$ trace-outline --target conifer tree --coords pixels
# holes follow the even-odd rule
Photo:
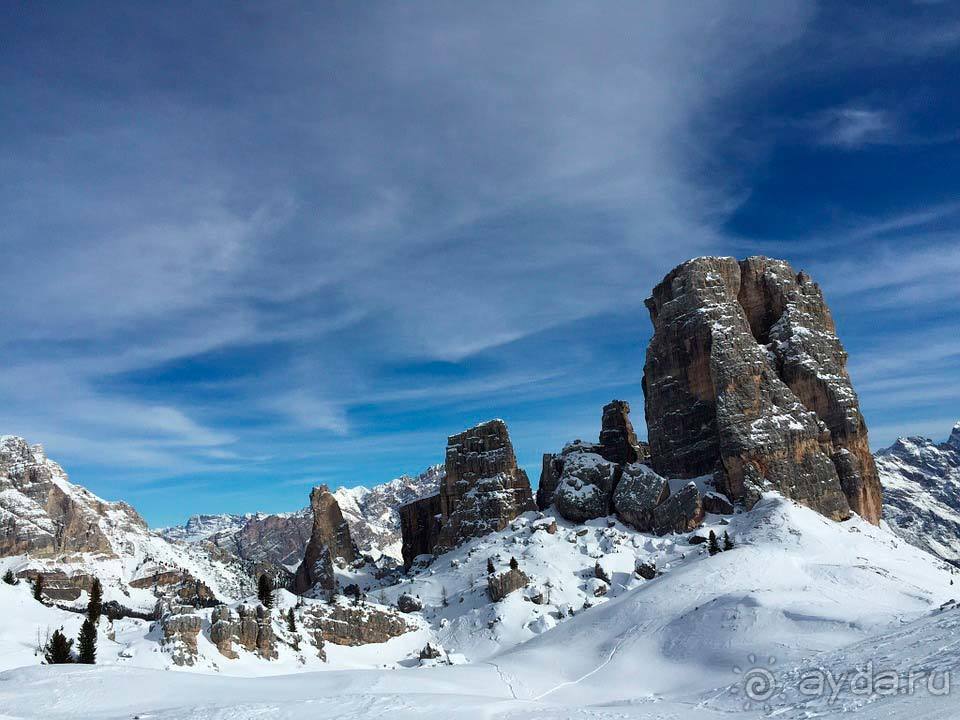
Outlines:
[[[273,587],[270,580],[266,574],[261,574],[258,581],[258,590],[257,592],[259,600],[265,608],[271,608],[273,603]]]
[[[445,586],[441,586],[441,591],[442,607],[448,607],[449,603],[447,591]]]
[[[712,556],[720,552],[721,552],[720,546],[715,532],[712,529],[709,534],[709,541],[708,550],[710,555]]]
[[[91,623],[95,626],[97,625],[101,616],[103,607],[102,598],[102,586],[98,578],[94,578],[91,584],[89,598],[87,608],[87,616]]]
[[[64,664],[73,662],[73,658],[72,651],[73,641],[66,638],[61,629],[57,629],[51,636],[44,649],[44,656],[46,664]]]
[[[492,558],[488,558],[487,561],[487,573],[492,575],[495,571],[495,567]]]
[[[291,633],[296,633],[297,631],[295,614],[293,608],[290,608],[287,617],[287,624],[288,628]]]
[[[85,664],[95,664],[96,660],[96,654],[97,632],[96,625],[88,618],[83,623],[78,638],[78,655],[77,662]]]
[[[515,557],[511,557],[509,565],[510,565],[511,570],[517,570],[519,566],[518,562]]]
[[[16,579],[12,571],[8,569],[3,576],[3,580],[6,584],[11,585],[16,585]]]
[[[33,585],[33,598],[39,602],[43,602],[43,593],[44,583],[42,575],[38,574],[35,579]]]
[[[723,537],[723,550],[725,551],[733,549],[734,544],[727,531],[725,531]]]

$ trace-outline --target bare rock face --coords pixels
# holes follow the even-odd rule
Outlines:
[[[211,617],[210,639],[223,656],[234,659],[239,656],[233,645],[238,644],[247,651],[256,654],[265,659],[274,659],[278,657],[276,646],[276,637],[272,627],[270,612],[262,606],[250,607],[240,605],[235,614],[228,606],[218,606],[213,611]]]
[[[234,649],[233,644],[239,633],[237,617],[228,606],[222,605],[214,608],[211,617],[210,640],[217,648],[221,655],[231,659],[236,659],[239,655]]]
[[[506,424],[501,420],[497,419],[483,423],[461,433],[449,437],[446,452],[446,474],[440,488],[440,505],[442,522],[434,553],[442,553],[457,546],[466,540],[504,529],[519,514],[536,509],[527,474],[518,467]]]
[[[563,469],[553,500],[562,517],[575,522],[581,522],[610,514],[612,495],[620,480],[622,470],[618,464],[606,460],[599,454],[588,452],[570,452],[564,456]]]
[[[112,557],[118,555],[104,529],[105,525],[131,526],[142,532],[147,530],[146,522],[127,504],[105,502],[82,487],[69,483],[65,471],[56,463],[47,458],[41,446],[27,444],[22,438],[3,435],[0,439],[0,556],[27,555],[38,558],[51,558],[77,553],[89,553]]]
[[[492,574],[488,576],[488,596],[492,602],[497,602],[501,600],[510,593],[523,588],[529,584],[529,578],[521,570],[512,568],[500,574]]]
[[[404,565],[408,569],[417,555],[443,553],[470,539],[501,530],[523,512],[535,510],[536,506],[526,473],[518,467],[506,424],[497,419],[483,423],[463,432],[449,437],[446,452],[445,472],[436,496],[431,495],[403,506],[400,510]]]
[[[600,454],[608,461],[623,465],[638,462],[644,462],[646,458],[646,449],[637,438],[629,417],[630,411],[630,405],[624,400],[614,400],[603,407],[601,431],[599,436]]]
[[[647,351],[643,382],[652,466],[661,476],[690,478],[712,473],[717,487],[734,500],[756,497],[760,488],[771,487],[833,519],[845,519],[853,509],[873,524],[879,522],[882,497],[875,466],[868,450],[866,428],[845,367],[846,357],[817,284],[782,261],[756,257],[738,263],[735,259],[706,257],[692,260],[674,269],[654,290],[647,302],[655,332]]]
[[[621,479],[613,495],[613,504],[617,515],[622,521],[631,525],[641,531],[648,532],[654,528],[654,509],[669,498],[670,491],[667,480],[653,472],[650,468],[639,463],[626,465],[623,469]]]
[[[327,605],[312,605],[304,612],[303,623],[315,638],[341,646],[355,646],[385,642],[415,629],[398,613],[370,605],[353,606],[335,603]]]
[[[884,491],[884,518],[894,532],[910,543],[955,565],[960,567],[960,423],[956,423],[947,441],[938,443],[923,437],[901,437],[891,446],[877,453],[876,460]]]
[[[326,485],[314,487],[311,493],[311,506],[313,513],[313,526],[310,540],[306,548],[303,560],[297,570],[293,587],[295,593],[302,594],[317,586],[325,590],[332,590],[335,582],[332,568],[334,563],[339,562],[350,563],[356,558],[356,551],[351,538],[349,529],[335,498]]]
[[[150,589],[159,598],[164,598],[176,604],[198,607],[209,607],[219,603],[213,592],[204,582],[194,577],[187,571],[181,568],[169,568],[161,569],[153,568],[148,572],[129,581],[131,588]]]
[[[703,522],[704,512],[701,494],[694,483],[689,483],[677,492],[671,495],[662,503],[653,509],[653,531],[660,536],[669,533],[684,533],[693,530]]]
[[[195,663],[198,651],[197,641],[202,625],[201,617],[183,612],[165,615],[161,620],[162,636],[161,644],[168,650],[174,663],[179,666],[191,666]]]
[[[439,536],[441,521],[441,514],[440,495],[437,493],[400,506],[399,510],[401,531],[403,540],[402,553],[404,568],[409,569],[417,556],[431,554]]]
[[[580,453],[590,453],[598,455],[612,465],[619,466],[639,462],[649,462],[649,451],[647,445],[638,440],[629,417],[630,404],[622,400],[614,400],[603,407],[599,443],[593,444],[578,440],[568,444],[560,454],[545,453],[536,497],[538,507],[543,511],[556,501],[556,494],[562,483],[566,461]],[[569,516],[561,510],[561,514],[570,519],[582,520],[607,514],[610,510],[600,511],[600,501],[597,497],[595,505],[589,512],[598,514],[587,515],[571,507],[566,499],[565,504],[577,517]],[[607,483],[607,505],[616,480],[612,484]],[[568,488],[565,492],[569,501],[571,497]]]

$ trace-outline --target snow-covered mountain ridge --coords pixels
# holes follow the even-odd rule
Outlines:
[[[898,439],[893,445],[877,453],[876,460],[884,490],[884,518],[895,532],[910,542],[954,563],[960,562],[960,423],[956,423],[946,442],[938,443],[924,437],[907,437]]]
[[[191,516],[185,525],[164,528],[159,531],[167,539],[191,543],[208,542],[244,560],[275,563],[293,570],[301,560],[311,531],[312,519],[310,507],[292,512],[204,515]],[[398,560],[401,556],[400,520],[397,510],[400,506],[435,491],[444,473],[443,465],[434,465],[416,476],[404,475],[375,486],[340,487],[333,493],[350,528],[351,536],[362,554],[383,554]]]
[[[106,501],[80,486],[71,483],[61,466],[46,457],[41,446],[29,444],[21,438],[6,435],[0,438],[0,566],[24,577],[42,573],[47,577],[47,594],[60,601],[81,603],[94,575],[103,581],[105,598],[137,612],[151,612],[159,597],[177,596],[200,603],[245,596],[253,587],[252,578],[235,558],[215,556],[198,547],[173,543],[149,529],[141,517],[127,503]]]

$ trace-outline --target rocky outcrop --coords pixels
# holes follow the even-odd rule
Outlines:
[[[654,472],[650,468],[639,463],[634,463],[625,466],[613,496],[613,503],[617,516],[623,521],[642,531],[652,531],[654,527],[654,510],[668,499],[670,491],[668,481]]]
[[[553,501],[562,516],[571,521],[580,522],[608,515],[611,511],[611,500],[615,489],[620,480],[622,470],[621,466],[607,460],[597,453],[587,452],[569,452],[563,455],[563,468]]]
[[[334,494],[345,519],[349,525],[352,539],[362,553],[373,554],[381,553],[398,560],[402,558],[402,521],[399,508],[424,497],[436,494],[445,474],[444,465],[434,465],[415,476],[403,475],[388,482],[369,488],[360,486],[352,488],[339,488]]]
[[[162,634],[161,644],[170,655],[173,662],[179,666],[191,666],[195,664],[198,650],[197,641],[202,625],[201,617],[193,614],[180,612],[165,615],[160,622]]]
[[[717,487],[734,500],[755,497],[761,487],[771,487],[833,519],[845,519],[853,509],[874,524],[880,519],[881,492],[873,460],[867,449],[867,431],[845,366],[846,357],[819,288],[805,273],[796,274],[784,261],[758,257],[739,262],[732,258],[701,257],[671,270],[647,301],[655,332],[647,351],[643,382],[652,467],[663,476],[689,478],[713,473]]]
[[[921,437],[901,437],[891,446],[876,453],[876,463],[884,490],[884,518],[895,533],[911,543],[960,567],[960,423],[956,423],[946,443],[937,443],[930,439]]]
[[[441,509],[439,492],[401,506],[399,512],[402,537],[402,554],[404,569],[408,571],[417,556],[431,554],[436,545],[440,530],[441,522]]]
[[[694,529],[702,523],[704,516],[704,512],[701,494],[694,483],[689,483],[653,509],[652,531],[659,535],[670,533],[684,533]]]
[[[417,597],[408,593],[402,593],[397,600],[397,606],[400,611],[408,614],[413,612],[417,612],[423,609],[423,604],[419,597]]]
[[[387,642],[414,629],[400,614],[389,610],[369,605],[358,606],[335,603],[327,605],[312,605],[303,612],[303,624],[314,638],[320,638],[324,641],[343,646],[355,646]]]
[[[527,575],[517,568],[512,568],[502,573],[489,575],[487,579],[488,587],[488,596],[492,602],[498,602],[504,598],[510,593],[523,588],[527,586],[530,581]]]
[[[336,581],[333,572],[333,563],[350,563],[356,558],[356,553],[350,534],[349,528],[343,517],[337,502],[327,486],[323,485],[313,488],[310,498],[313,515],[313,523],[311,537],[305,551],[304,557],[295,575],[293,587],[294,592],[302,594],[316,587],[328,591],[334,589]]]
[[[607,460],[621,465],[647,461],[648,450],[645,444],[638,440],[629,417],[630,411],[630,405],[624,400],[614,400],[603,407],[602,413],[601,430],[599,438],[600,454]]]
[[[506,425],[502,420],[497,419],[483,423],[461,433],[449,437],[446,452],[445,472],[436,496],[429,496],[400,508],[404,563],[408,569],[416,555],[444,553],[467,540],[504,529],[519,514],[536,509],[527,475],[518,465]]]
[[[644,532],[673,533],[673,527],[698,526],[704,517],[702,503],[687,497],[673,498],[668,506],[669,482],[647,466],[629,458],[648,459],[648,447],[638,441],[629,419],[630,406],[626,401],[615,400],[604,406],[599,443],[587,443],[579,439],[567,444],[560,453],[545,455],[537,497],[538,504],[543,510],[552,504],[560,515],[573,522],[581,522],[615,514],[623,521]]]
[[[536,509],[527,475],[517,464],[515,455],[504,420],[497,419],[483,423],[461,433],[449,437],[446,450],[445,477],[440,487],[441,525],[434,552],[441,553],[453,548],[467,540],[504,529],[519,514]]]
[[[579,521],[608,514],[612,492],[619,478],[619,469],[615,471],[615,477],[601,480],[599,484],[575,475],[584,475],[582,468],[567,468],[567,460],[572,459],[576,465],[593,464],[592,461],[580,459],[579,455],[586,453],[600,456],[610,467],[620,468],[628,464],[648,461],[649,453],[647,445],[638,440],[629,417],[631,407],[627,401],[614,400],[603,407],[599,440],[596,444],[586,443],[580,440],[570,443],[558,454],[544,454],[536,499],[538,507],[543,511],[556,501],[557,492],[564,484],[564,504],[568,512],[560,511],[566,518]],[[571,489],[588,484],[600,487],[600,491],[589,491],[591,498],[580,499]]]
[[[311,507],[293,512],[272,514],[258,513],[240,515],[230,514],[191,516],[184,525],[165,528],[159,531],[166,539],[195,545],[214,546],[228,556],[242,560],[249,566],[253,578],[265,572],[281,579],[287,569],[294,569],[300,564],[312,533],[313,513]],[[416,476],[404,475],[373,487],[360,486],[349,488],[340,487],[332,493],[349,528],[352,541],[360,553],[379,559],[381,555],[399,561],[401,557],[401,522],[399,507],[427,495],[435,494],[444,475],[444,465],[433,465]]]
[[[241,604],[235,613],[227,606],[219,606],[212,611],[211,618],[210,639],[223,656],[234,659],[239,656],[234,647],[235,643],[249,652],[254,653],[265,659],[274,659],[278,657],[275,634],[273,630],[270,611],[262,606],[250,607]]]
[[[163,569],[151,568],[147,573],[130,580],[129,586],[133,588],[151,590],[159,598],[163,598],[179,605],[186,605],[196,607],[209,607],[218,604],[218,600],[211,589],[202,581],[194,577],[186,570],[179,568],[167,568]]]

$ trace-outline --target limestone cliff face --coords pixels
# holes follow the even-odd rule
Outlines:
[[[518,466],[506,424],[498,419],[483,423],[461,433],[449,437],[446,452],[446,474],[440,486],[439,500],[442,522],[434,551],[438,553],[451,549],[468,539],[501,530],[514,518],[523,512],[536,509],[527,474]]]
[[[331,590],[334,586],[333,564],[338,561],[350,563],[356,558],[356,551],[352,541],[349,528],[342,514],[335,498],[326,485],[313,488],[310,499],[313,513],[313,526],[311,536],[306,548],[303,560],[297,570],[294,580],[294,592],[301,594],[317,586],[325,590]]]
[[[69,482],[63,469],[56,463],[48,459],[40,445],[29,446],[22,438],[11,436],[0,437],[0,556],[25,555],[40,558],[51,558],[78,553],[87,553],[115,557],[122,548],[114,547],[110,534],[122,534],[127,528],[146,533],[147,525],[128,504],[105,502],[85,489]]]
[[[526,473],[518,466],[506,424],[502,420],[496,419],[481,424],[448,438],[444,473],[437,493],[407,504],[400,508],[404,566],[408,569],[417,555],[445,553],[466,540],[500,530],[521,513],[537,509]]]
[[[434,494],[403,505],[399,509],[403,542],[402,547],[403,566],[408,570],[417,556],[432,553],[438,539],[441,523],[441,507],[439,494]]]
[[[882,498],[874,462],[868,450],[867,431],[845,366],[846,358],[820,290],[805,274],[798,274],[785,262],[756,256],[740,262],[732,258],[703,257],[686,262],[669,273],[647,301],[655,332],[647,351],[643,382],[652,466],[660,475],[682,478],[713,474],[718,488],[734,499],[749,497],[766,484],[834,519],[845,519],[853,509],[873,524],[879,522]]]

